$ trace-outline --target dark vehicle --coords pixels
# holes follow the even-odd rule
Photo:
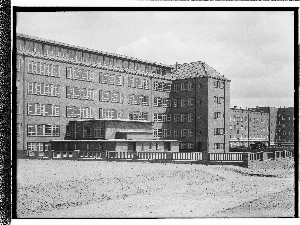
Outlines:
[[[261,142],[258,142],[254,144],[250,144],[250,148],[253,149],[264,149],[268,146],[267,145]]]

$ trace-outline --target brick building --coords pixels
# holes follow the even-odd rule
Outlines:
[[[46,151],[51,148],[49,141],[66,139],[70,132],[69,121],[98,119],[102,120],[145,121],[152,122],[153,140],[180,140],[180,151],[201,151],[218,152],[229,151],[228,119],[229,121],[230,81],[203,62],[199,62],[172,66],[105,52],[88,49],[20,34],[17,34],[16,49],[16,56],[17,66],[16,70],[17,116],[17,150]]]
[[[256,108],[240,109],[236,107],[230,109],[230,147],[237,147],[242,146],[247,147],[251,144],[258,142],[263,142],[269,146],[280,145],[287,145],[294,146],[294,107],[285,108],[265,107],[261,107],[257,106]]]

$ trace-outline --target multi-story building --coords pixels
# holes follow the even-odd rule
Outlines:
[[[136,121],[152,121],[153,139],[168,140],[180,140],[180,151],[202,151],[219,152],[228,151],[229,147],[228,121],[229,119],[230,81],[203,62],[199,62],[172,66],[105,52],[93,50],[28,36],[17,34],[16,51],[17,66],[16,70],[17,116],[17,150],[48,151],[51,147],[49,142],[53,140],[63,140],[70,135],[69,121],[78,120],[88,120],[97,119],[101,120]]]
[[[263,142],[269,146],[280,145],[294,145],[294,107],[285,108],[265,107],[261,107],[257,106],[256,108],[238,109],[237,107],[231,108],[230,113],[230,147],[236,147],[240,146],[249,147],[250,144],[257,142]]]

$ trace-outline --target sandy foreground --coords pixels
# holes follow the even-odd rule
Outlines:
[[[294,217],[294,172],[292,162],[289,169],[255,170],[233,166],[213,166],[182,164],[168,164],[133,162],[74,161],[36,160],[23,160],[18,160],[17,169],[17,213],[19,218],[125,218],[129,217],[138,218],[188,218],[211,217]]]

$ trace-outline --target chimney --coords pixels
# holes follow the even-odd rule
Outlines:
[[[234,109],[238,108],[236,107],[238,106],[234,106]]]
[[[178,62],[176,62],[176,72],[178,67]]]

